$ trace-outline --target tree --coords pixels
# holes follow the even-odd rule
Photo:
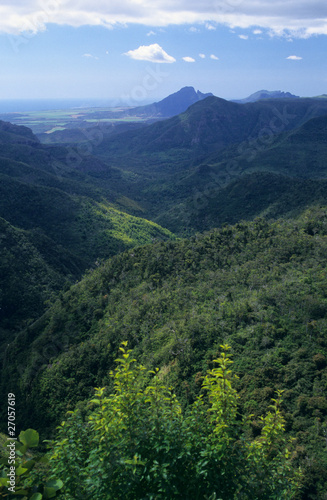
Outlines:
[[[293,498],[300,489],[301,472],[293,466],[284,431],[284,420],[280,411],[281,394],[274,400],[267,415],[262,418],[263,428],[260,436],[254,440],[249,439],[249,417],[241,419],[237,409],[238,395],[232,384],[235,378],[230,367],[232,362],[227,352],[230,348],[226,345],[222,346],[222,354],[216,361],[217,367],[209,371],[204,378],[201,394],[191,406],[184,412],[171,389],[164,385],[159,369],[149,372],[132,357],[124,342],[120,348],[121,356],[116,360],[117,368],[112,374],[114,381],[114,391],[106,396],[106,388],[97,388],[95,396],[89,403],[89,412],[84,418],[79,410],[70,413],[68,418],[58,429],[57,439],[53,442],[50,461],[53,474],[64,481],[64,499],[89,499],[100,498],[106,500],[123,498],[127,500],[146,499],[239,499],[250,500]]]

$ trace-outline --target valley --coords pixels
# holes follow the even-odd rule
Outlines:
[[[1,400],[9,391],[17,397],[17,425],[19,429],[36,428],[42,439],[51,439],[68,411],[85,410],[96,386],[114,390],[109,372],[114,369],[119,347],[125,341],[132,353],[148,370],[159,369],[160,379],[175,391],[183,409],[190,407],[201,393],[201,381],[226,343],[231,347],[238,394],[238,418],[250,418],[249,436],[255,440],[262,430],[261,415],[267,412],[277,391],[282,391],[282,409],[287,437],[293,438],[292,463],[303,470],[303,484],[298,499],[324,500],[327,486],[326,436],[327,432],[327,305],[326,282],[327,235],[327,100],[323,98],[299,98],[288,93],[262,94],[235,103],[187,87],[161,101],[147,106],[124,109],[85,109],[72,117],[71,111],[18,115],[12,123],[0,121],[0,207],[1,267],[0,290]],[[2,409],[0,430],[5,433],[6,415]]]

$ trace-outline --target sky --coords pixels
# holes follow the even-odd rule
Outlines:
[[[0,99],[99,99],[115,105],[128,104],[137,105],[161,99],[185,86],[191,86],[202,92],[211,92],[215,95],[227,99],[243,98],[261,89],[288,91],[300,96],[316,96],[327,92],[327,0],[100,0],[2,0],[0,7]]]

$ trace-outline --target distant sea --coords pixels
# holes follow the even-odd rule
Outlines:
[[[108,107],[117,105],[117,102],[112,100],[107,99],[52,99],[12,100],[0,100],[0,113],[22,112],[39,111],[58,110],[76,108],[99,107]]]

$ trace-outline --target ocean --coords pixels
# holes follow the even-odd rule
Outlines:
[[[12,99],[0,100],[0,113],[13,113],[37,111],[59,110],[77,108],[100,107],[109,107],[114,106],[116,102],[111,99],[101,99],[91,98],[79,99],[74,99]]]

